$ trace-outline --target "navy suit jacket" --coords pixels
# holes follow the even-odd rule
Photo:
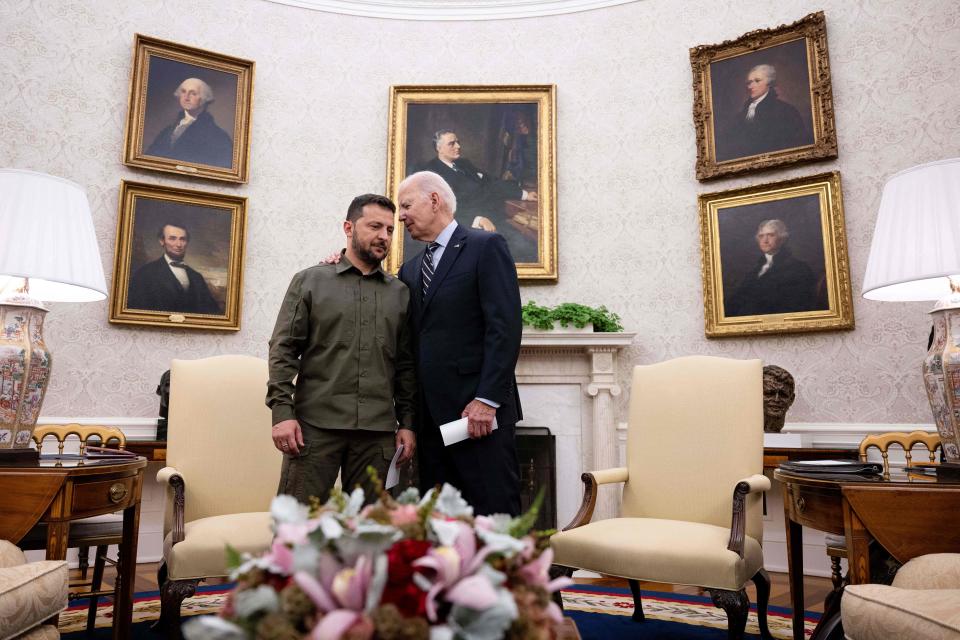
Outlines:
[[[422,298],[422,251],[402,265],[399,276],[411,290],[411,315],[416,343],[420,399],[437,425],[458,419],[468,403],[478,397],[501,403],[497,413],[498,424],[511,425],[523,418],[515,376],[515,368],[519,355],[522,326],[520,297],[515,264],[504,239],[500,235],[458,225],[441,258],[426,296]]]

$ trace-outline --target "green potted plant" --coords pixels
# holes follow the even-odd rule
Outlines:
[[[546,331],[558,329],[604,332],[618,332],[623,331],[620,317],[603,306],[597,307],[590,307],[582,304],[566,302],[551,308],[538,305],[532,299],[522,307],[522,316],[524,325],[534,330]]]

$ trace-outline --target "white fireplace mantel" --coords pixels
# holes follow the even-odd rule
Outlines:
[[[580,475],[583,471],[609,468],[619,466],[617,423],[614,399],[621,393],[621,381],[617,380],[617,357],[619,352],[633,343],[636,333],[603,333],[525,332],[522,337],[520,357],[516,370],[524,416],[521,425],[547,426],[556,437],[558,527],[565,525],[577,510],[582,493]],[[619,492],[605,489],[600,492],[595,513],[597,518],[615,516]]]

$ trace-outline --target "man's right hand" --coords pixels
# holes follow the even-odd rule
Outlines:
[[[304,444],[301,428],[297,420],[293,419],[285,420],[273,425],[272,432],[272,437],[275,447],[282,453],[292,455],[299,455],[300,449]]]

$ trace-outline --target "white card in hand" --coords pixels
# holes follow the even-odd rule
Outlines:
[[[388,490],[397,485],[399,481],[399,475],[397,467],[397,463],[404,449],[404,445],[402,444],[398,446],[398,447],[391,461],[387,472],[387,476],[385,481],[384,488]]]
[[[462,441],[468,438],[468,418],[465,417],[439,426],[445,447]],[[498,427],[495,417],[491,428],[495,431]]]

